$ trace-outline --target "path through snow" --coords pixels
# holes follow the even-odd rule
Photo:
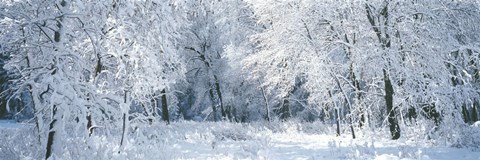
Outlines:
[[[288,160],[292,159],[309,160],[359,159],[392,160],[408,160],[412,159],[433,160],[480,160],[480,152],[467,149],[462,149],[432,146],[427,148],[425,144],[419,144],[387,140],[357,139],[353,140],[349,137],[344,136],[338,137],[331,135],[320,134],[322,135],[298,133],[274,133],[260,136],[252,140],[240,141],[224,140],[226,141],[218,140],[203,144],[185,143],[180,143],[175,145],[178,155],[173,157],[181,159],[257,159]]]

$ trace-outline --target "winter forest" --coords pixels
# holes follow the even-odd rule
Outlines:
[[[480,68],[480,1],[476,0],[100,0],[0,0],[0,81],[1,89],[0,122],[0,159],[383,159],[477,159],[480,155]],[[447,150],[450,157],[435,157],[440,149]],[[305,145],[293,145],[295,141],[305,140]],[[291,148],[281,148],[284,142]]]

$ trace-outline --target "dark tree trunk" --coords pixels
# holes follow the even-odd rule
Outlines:
[[[127,119],[126,117],[126,113],[123,113],[122,120],[122,135],[120,145],[121,147],[123,144],[126,132],[126,123]]]
[[[375,9],[372,9],[372,6],[369,4],[365,4],[366,14],[367,18],[381,45],[384,50],[389,49],[391,46],[390,35],[386,32],[390,29],[388,28],[389,16],[389,12],[388,8],[389,4],[389,1],[383,1],[385,2],[383,7],[378,14],[374,13]],[[386,69],[387,67],[386,65],[382,70],[383,70],[385,94],[386,107],[387,109],[388,122],[391,134],[393,140],[400,138],[400,129],[396,117],[395,109],[393,106],[393,96],[394,92],[392,84],[389,76]]]
[[[470,116],[469,115],[467,107],[466,109],[466,104],[463,104],[462,107],[462,112],[463,118],[465,123],[470,123]]]
[[[49,130],[47,140],[46,152],[45,159],[47,159],[51,157],[53,150],[52,148],[54,143],[55,133],[56,133],[55,128],[55,124],[57,121],[56,116],[57,118],[57,109],[56,105],[53,105],[52,112],[52,119],[49,125]]]
[[[350,125],[350,127],[352,134],[352,139],[355,139],[356,137],[353,125]]]
[[[279,116],[279,118],[283,121],[288,120],[291,116],[290,103],[289,99],[292,94],[294,94],[297,89],[297,88],[296,84],[288,93],[282,100],[282,102],[280,108],[277,109],[276,112]]]
[[[233,122],[235,117],[234,116],[232,110],[233,107],[230,105],[226,105],[225,107],[225,111],[227,114],[227,119],[230,121],[228,122]]]
[[[361,89],[359,81],[357,80],[354,72],[353,71],[353,67],[351,64],[350,68],[352,69],[350,69],[352,81],[353,81],[356,92],[356,96],[359,103],[361,100]],[[359,127],[361,128],[363,127],[365,123],[364,110],[359,106],[357,106],[361,108],[359,108]]]
[[[164,88],[161,92],[162,96],[161,95],[162,103],[162,117],[164,121],[168,124],[170,123],[169,115],[168,106],[166,94],[166,90]]]
[[[396,117],[395,110],[393,106],[393,96],[394,90],[393,92],[393,87],[390,80],[386,70],[384,68],[383,71],[384,77],[385,93],[385,97],[387,112],[388,118],[388,122],[391,134],[393,140],[400,138],[400,130]]]
[[[280,113],[280,119],[285,120],[289,119],[291,117],[290,112],[290,107],[288,98],[285,98],[283,101],[283,103],[279,111]]]
[[[269,121],[271,120],[270,115],[269,105],[268,101],[267,96],[262,86],[260,89],[262,93],[263,98],[265,103],[265,110],[266,114],[265,116],[265,120]]]
[[[210,59],[205,58],[208,57],[205,55],[208,47],[206,42],[205,41],[202,45],[202,46],[200,51],[192,47],[186,47],[184,48],[193,51],[199,55],[198,58],[204,63],[206,68],[207,68],[207,71],[212,71],[208,73],[208,74],[213,77],[213,86],[212,83],[212,78],[210,77],[209,79],[208,86],[210,86],[209,93],[212,104],[213,117],[214,121],[218,121],[217,113],[217,109],[216,105],[215,96],[216,95],[218,99],[221,112],[222,119],[224,119],[228,118],[226,114],[231,114],[226,111],[223,103],[223,99],[220,86],[220,83],[212,68],[212,65]]]
[[[55,139],[55,132],[56,134],[55,124],[57,121],[57,106],[55,105],[53,105],[52,110],[52,119],[49,125],[49,132],[47,138],[46,154],[45,159],[47,159],[51,157],[53,150],[52,146],[53,147]],[[59,29],[54,32],[54,42],[56,43],[60,43],[61,39],[61,35],[60,31],[63,27],[62,23],[63,19],[64,18],[60,18],[57,22],[56,24],[58,28]],[[62,8],[66,6],[66,2],[63,0],[59,3]],[[54,71],[50,74],[54,75],[56,72]],[[57,48],[55,48],[55,51],[57,51]],[[57,8],[60,10],[61,10],[61,8]]]
[[[431,103],[433,104],[428,104],[424,105],[422,109],[423,109],[424,113],[428,114],[427,115],[427,119],[428,118],[434,121],[435,125],[438,126],[440,125],[441,119],[440,114],[436,109],[435,104]]]
[[[156,109],[157,105],[155,98],[156,97],[152,97],[150,101],[150,104],[151,108],[149,107],[144,107],[145,113],[147,117],[147,119],[150,125],[151,124],[152,124],[154,120],[155,116]]]
[[[214,92],[213,89],[210,88],[209,91],[210,99],[212,104],[213,118],[215,122],[218,121],[217,112],[217,108],[215,104],[214,96]]]
[[[4,118],[4,116],[5,116],[7,112],[5,111],[7,111],[6,108],[6,103],[5,105],[6,101],[3,97],[1,100],[5,103],[1,103],[0,106],[0,119]]]
[[[471,119],[473,123],[477,122],[478,120],[478,110],[477,108],[479,105],[477,101],[475,101],[473,102],[472,111],[472,117]]]
[[[361,87],[359,82],[356,77],[355,73],[353,69],[353,63],[350,63],[350,78],[353,84],[355,91],[355,95],[359,103],[361,100]],[[357,106],[359,110],[359,116],[358,114],[359,120],[359,127],[362,128],[365,122],[365,120],[363,110],[360,106]],[[344,38],[347,43],[350,43],[355,44],[356,42],[356,38],[354,33],[353,36],[350,41],[347,35],[348,34],[344,34]],[[351,48],[347,46],[345,50],[349,59],[352,55]],[[351,126],[352,132],[354,134],[353,130],[353,126]],[[355,138],[355,135],[352,136]],[[352,108],[351,105],[350,108]]]
[[[86,119],[87,121],[87,129],[89,133],[89,137],[92,135],[94,130],[93,125],[92,118],[90,113],[87,113]]]
[[[335,113],[336,119],[335,117],[336,121],[336,133],[337,131],[336,135],[339,136],[340,136],[341,132],[340,134],[340,115],[338,109],[339,108],[335,108]]]
[[[408,110],[407,116],[410,122],[412,122],[417,118],[417,114],[415,108],[413,107],[409,107]]]
[[[100,54],[96,54],[97,60],[97,64],[96,64],[93,78],[96,79],[96,77],[100,74],[103,69],[103,67]]]
[[[222,119],[226,119],[228,118],[227,116],[227,112],[224,107],[222,95],[219,81],[216,75],[214,75],[215,87],[218,98],[220,105],[221,112],[222,118]]]
[[[336,78],[335,79],[335,80],[340,90],[340,91],[343,95],[344,96],[344,100],[346,104],[348,107],[348,111],[351,116],[351,110],[353,109],[353,108],[349,100],[349,97],[348,97],[346,92],[344,90],[338,78],[333,74],[331,75]],[[353,140],[354,139],[356,138],[353,126],[353,122],[351,117],[349,119],[348,117],[349,124],[350,122],[350,127],[352,135]],[[339,119],[337,122],[338,123]],[[345,119],[347,119],[346,117]]]
[[[334,113],[336,125],[336,136],[340,136],[341,132],[340,131],[340,115],[338,107],[335,103],[337,102],[333,102],[333,106],[335,107],[334,112],[336,113]],[[328,91],[330,98],[332,98],[332,94],[331,91]]]
[[[127,125],[127,113],[123,113],[122,118],[122,134],[120,143],[120,147],[122,147],[124,142],[125,137],[127,133],[127,129],[128,129],[126,125]],[[127,101],[127,93],[129,92],[125,91],[124,92],[124,102],[126,105]],[[120,150],[117,152],[119,153],[122,151]]]

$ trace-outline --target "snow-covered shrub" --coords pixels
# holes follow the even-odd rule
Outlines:
[[[34,133],[36,132],[34,126],[25,126],[19,125],[12,127],[0,127],[0,159],[39,159],[44,155],[41,153],[45,152],[39,147],[38,137]]]
[[[1,144],[0,145],[0,159],[9,159],[13,160],[20,159],[18,156],[18,152],[17,154],[12,148],[5,146]]]
[[[468,125],[462,125],[458,127],[458,131],[454,131],[452,132],[456,133],[451,135],[452,138],[448,139],[448,143],[449,142],[451,146],[461,148],[465,147],[470,148],[474,150],[480,150],[480,126],[478,126],[479,122],[477,122],[470,126]]]
[[[248,140],[253,138],[249,135],[248,135],[247,131],[243,130],[239,130],[233,129],[234,130],[228,129],[224,129],[220,130],[214,130],[212,131],[216,138],[216,139],[221,140],[230,140],[239,141],[243,141]]]

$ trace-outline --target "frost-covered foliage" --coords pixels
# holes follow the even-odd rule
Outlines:
[[[188,31],[184,33],[186,37],[185,42],[182,44],[185,50],[184,54],[188,56],[187,61],[187,84],[183,87],[184,92],[178,96],[184,97],[181,102],[183,113],[185,119],[208,120],[215,120],[248,121],[262,119],[265,114],[263,98],[259,97],[261,94],[257,82],[251,82],[246,79],[245,74],[241,69],[241,61],[248,53],[252,51],[254,45],[249,43],[249,36],[261,30],[253,18],[253,12],[243,1],[235,0],[228,0],[226,1],[197,1],[190,3],[189,9],[187,13],[191,24]]]
[[[2,44],[6,44],[9,52],[16,51],[10,54],[10,59],[4,67],[15,77],[13,81],[12,94],[9,100],[17,98],[25,98],[24,93],[28,92],[31,99],[29,106],[33,107],[34,119],[40,141],[49,149],[56,150],[62,148],[61,141],[66,127],[73,127],[80,131],[76,135],[82,136],[86,135],[87,123],[85,119],[90,112],[89,107],[101,108],[105,107],[105,101],[95,99],[101,98],[92,84],[90,76],[94,69],[91,59],[96,51],[92,46],[95,40],[92,36],[96,29],[92,27],[92,20],[84,14],[91,12],[94,8],[83,7],[74,2],[73,3],[62,1],[46,1],[42,3],[23,1],[21,2],[5,3],[6,10],[14,10],[6,13],[2,24],[8,26],[2,38]],[[97,108],[93,113],[98,113]],[[52,136],[56,133],[55,138]]]
[[[31,98],[29,106],[33,109],[34,121],[41,144],[46,146],[46,157],[60,154],[65,145],[65,131],[80,138],[91,136],[94,130],[106,132],[125,132],[130,120],[143,116],[152,119],[156,112],[156,102],[162,90],[167,90],[183,77],[184,72],[182,58],[177,52],[177,42],[182,16],[177,16],[175,6],[169,1],[79,1],[19,1],[2,3],[2,34],[0,39],[2,43],[2,53],[9,53],[10,58],[4,67],[15,79],[8,100]],[[140,111],[135,110],[135,106],[144,106]],[[29,95],[25,96],[26,91]]]
[[[275,122],[293,120],[335,124],[336,128],[327,132],[350,133],[353,138],[388,128],[392,139],[400,139],[404,136],[462,147],[473,147],[478,144],[478,133],[469,126],[479,120],[480,91],[480,4],[474,0],[441,0],[437,1],[415,0],[265,0],[261,1],[249,0],[107,0],[103,1],[83,0],[30,0],[18,1],[0,0],[0,37],[2,101],[0,108],[0,118],[15,118],[32,124],[42,153],[33,158],[59,156],[68,144],[75,144],[90,149],[93,145],[103,152],[114,152],[139,149],[132,146],[140,145],[133,133],[147,129],[162,119],[168,123],[172,120],[251,122]],[[213,136],[238,141],[253,138],[242,132],[220,133],[212,131]],[[76,155],[79,151],[69,150],[67,155]],[[92,141],[105,141],[106,147]],[[97,155],[91,158],[116,158]],[[105,135],[119,136],[113,138]]]
[[[456,125],[462,123],[462,114],[466,122],[476,121],[478,116],[478,62],[478,42],[472,36],[479,32],[472,30],[478,19],[478,10],[471,7],[479,5],[473,1],[439,1],[433,3],[429,1],[322,1],[308,0],[306,1],[249,1],[260,24],[265,26],[265,31],[255,34],[252,43],[259,43],[256,51],[245,59],[244,64],[253,74],[253,80],[260,79],[271,94],[281,97],[288,97],[296,87],[303,87],[309,94],[308,98],[312,107],[330,117],[350,123],[354,126],[376,127],[386,125],[390,126],[393,134],[397,131],[396,139],[400,134],[400,128],[408,127],[413,120],[429,119],[434,125],[424,124],[426,126],[447,131]],[[298,77],[304,77],[306,84],[302,86],[296,85]],[[471,31],[466,35],[466,30]]]

